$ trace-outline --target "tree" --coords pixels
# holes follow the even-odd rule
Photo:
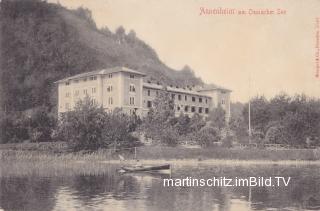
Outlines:
[[[320,134],[319,130],[320,114],[320,100],[313,99],[309,98],[304,95],[298,95],[291,97],[283,93],[281,93],[273,98],[269,101],[262,97],[256,97],[251,102],[251,120],[253,132],[257,135],[258,139],[262,140],[266,143],[280,143],[304,146],[312,144],[317,145],[319,144],[319,140]],[[244,109],[243,115],[244,125],[248,120],[247,105]]]
[[[191,121],[188,115],[181,113],[180,113],[179,117],[177,119],[177,123],[175,124],[175,128],[176,128],[179,135],[185,135],[189,133],[190,131],[190,123]]]
[[[44,142],[51,141],[51,136],[56,124],[56,120],[52,113],[51,115],[48,110],[49,109],[44,106],[33,109],[28,120],[29,122],[28,128],[29,138],[31,142]]]
[[[178,142],[176,134],[179,134],[174,127],[176,121],[174,109],[174,103],[168,92],[164,90],[159,92],[159,96],[153,101],[153,107],[149,111],[147,115],[144,119],[141,128],[143,132],[144,132],[146,136],[151,138],[157,143],[163,144],[174,145]],[[168,144],[168,134],[172,135]]]
[[[88,97],[78,102],[73,111],[66,112],[61,117],[59,124],[58,135],[62,140],[67,141],[70,147],[75,151],[84,150],[95,150],[101,148],[120,147],[138,144],[138,140],[131,135],[132,129],[132,119],[119,110],[116,110],[110,113],[105,112],[103,108],[99,107]]]
[[[208,116],[208,120],[210,121],[211,126],[218,129],[218,130],[222,130],[226,125],[226,116],[225,111],[221,106],[217,106],[219,107],[213,109],[209,114]]]
[[[10,112],[11,113],[5,113],[0,119],[0,131],[1,131],[0,135],[1,135],[0,139],[0,143],[17,143],[22,142],[26,140],[28,140],[29,136],[28,135],[28,130],[27,125],[28,119],[21,112],[17,113],[18,112],[14,113]]]
[[[220,141],[221,139],[220,133],[218,129],[213,127],[207,126],[202,128],[201,129],[201,130],[195,133],[194,138],[196,138],[196,140],[201,146],[206,147],[212,146],[213,143],[216,142]]]
[[[271,118],[271,115],[269,103],[267,99],[263,96],[258,96],[252,99],[251,100],[251,124],[252,128],[258,132],[265,134],[267,127],[268,124]],[[246,104],[243,111],[243,117],[245,122],[248,122],[248,104]]]
[[[202,116],[201,116],[197,113],[196,113],[191,117],[190,124],[190,132],[193,133],[200,131],[206,124],[206,123]]]

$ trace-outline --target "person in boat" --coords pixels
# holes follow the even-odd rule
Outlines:
[[[144,166],[140,163],[139,159],[136,159],[136,164],[133,166],[136,168],[140,168]]]

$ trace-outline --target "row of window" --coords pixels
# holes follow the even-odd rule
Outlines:
[[[176,110],[179,111],[181,111],[183,108],[184,112],[189,112],[189,108],[190,108],[190,112],[194,113],[195,111],[196,113],[196,107],[194,106],[188,107],[190,106],[176,106]],[[204,113],[208,114],[209,112],[209,108],[198,107],[197,112],[200,113]],[[147,108],[151,108],[152,106],[152,101],[147,101]]]
[[[178,93],[177,98],[180,102],[182,100],[182,96],[183,95],[179,94]],[[198,100],[199,103],[202,103],[203,102],[203,98],[201,97],[199,97]],[[196,102],[196,97],[194,96],[191,97],[192,102]],[[171,94],[171,98],[174,100],[176,95],[177,94]],[[185,102],[186,101],[188,100],[188,96],[186,94],[184,97]],[[206,98],[205,97],[205,101],[206,105],[208,103],[208,99]]]
[[[147,95],[150,96],[151,96],[151,90],[148,89],[147,91]],[[158,96],[159,92],[157,90],[156,92],[156,96]]]
[[[65,110],[70,110],[70,103],[65,103]],[[91,100],[93,104],[97,104],[97,103],[96,99],[91,99]]]
[[[193,113],[197,112],[200,113],[204,113],[208,114],[209,112],[209,108],[198,107],[192,106],[191,107],[187,106],[178,106],[176,107],[177,111],[179,111],[183,109],[184,109],[185,112],[189,112],[189,107],[190,109],[190,111]]]
[[[97,76],[91,76],[88,78],[83,78],[83,80],[85,83],[88,79],[90,81],[97,80]],[[76,79],[75,78],[74,83],[79,83],[80,79]],[[68,80],[65,84],[66,86],[70,85],[70,83]],[[108,74],[108,78],[112,78],[112,74]]]
[[[93,80],[97,80],[97,76],[90,76],[89,79],[91,82]],[[108,73],[108,78],[112,78],[113,76],[111,72],[109,75]],[[81,79],[76,79],[75,78],[74,83],[79,83],[79,80]],[[65,84],[66,86],[70,85],[70,83],[68,80]],[[134,74],[130,74],[129,78],[130,76],[130,78],[134,78]],[[84,78],[83,81],[87,81],[87,78]]]
[[[183,95],[179,94],[177,94],[177,99],[180,101],[182,101],[182,97]],[[171,97],[174,101],[176,97],[176,94],[172,93],[171,96]],[[201,97],[199,97],[198,100],[199,103],[202,103],[203,102],[203,98]],[[196,97],[194,96],[191,97],[192,102],[196,102]],[[151,96],[151,90],[148,89],[147,91],[147,95],[150,96]],[[188,100],[188,96],[186,95],[184,95],[184,96],[184,100],[186,101]],[[206,104],[208,103],[208,99],[206,97],[204,100]],[[158,96],[158,91],[156,91],[156,96]]]
[[[74,92],[74,96],[79,96],[80,92],[79,90],[75,90]],[[91,93],[94,93],[92,94],[96,93],[96,88],[94,87],[95,88],[91,88]],[[83,92],[84,95],[87,95],[88,93],[87,89],[84,89]],[[71,96],[70,92],[66,92],[66,95],[64,96],[69,97]]]

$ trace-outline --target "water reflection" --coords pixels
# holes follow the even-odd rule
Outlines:
[[[102,173],[89,174],[77,172],[59,175],[45,176],[33,173],[29,175],[7,177],[3,175],[0,179],[1,188],[0,193],[0,208],[6,210],[156,210],[222,210],[292,210],[320,210],[320,172],[318,166],[250,166],[246,167],[240,166],[218,166],[200,165],[198,166],[174,166],[173,178],[191,177],[196,178],[209,178],[223,176],[229,177],[264,176],[292,176],[292,181],[288,187],[170,187],[162,187],[162,180],[166,175],[136,174],[118,174],[114,166]]]

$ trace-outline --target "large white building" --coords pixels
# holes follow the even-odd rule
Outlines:
[[[187,87],[181,88],[174,86],[163,86],[158,83],[144,82],[143,78],[145,74],[134,70],[123,67],[112,68],[94,71],[80,74],[65,78],[56,82],[58,85],[58,113],[66,112],[73,109],[75,105],[78,101],[86,96],[90,96],[93,101],[107,110],[112,110],[116,108],[120,108],[125,112],[129,114],[134,113],[138,115],[143,116],[147,114],[149,110],[153,105],[153,101],[156,99],[160,92],[166,89],[169,93],[174,101],[175,109],[177,117],[182,112],[191,116],[195,113],[206,116],[212,109],[221,106],[226,112],[227,120],[230,116],[230,96],[231,90],[213,85],[205,85],[201,87]]]

